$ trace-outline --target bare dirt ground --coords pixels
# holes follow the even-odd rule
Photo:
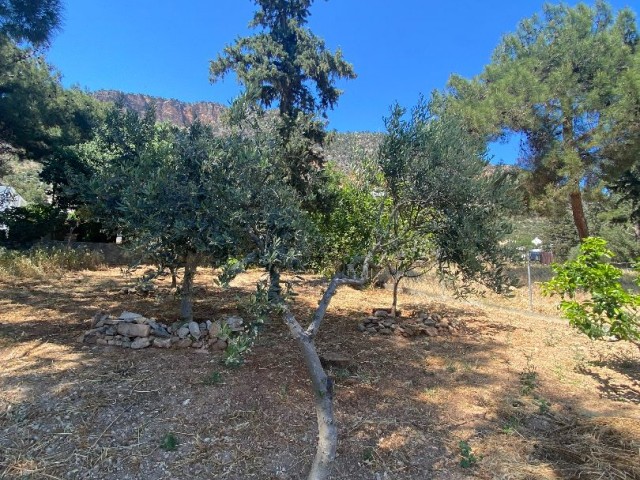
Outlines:
[[[168,294],[143,297],[118,293],[133,281],[114,269],[73,273],[51,280],[0,280],[0,478],[95,479],[297,479],[305,476],[315,449],[315,416],[307,376],[294,343],[277,317],[267,325],[243,367],[225,370],[217,357],[188,350],[127,350],[114,347],[84,346],[76,340],[96,311],[133,311],[171,324],[176,318],[177,300]],[[336,373],[336,413],[340,436],[334,479],[431,479],[497,478],[512,479],[609,478],[640,479],[640,356],[636,348],[620,343],[593,343],[571,330],[562,320],[550,315],[531,315],[525,309],[472,305],[445,297],[404,293],[399,300],[404,312],[423,310],[462,322],[466,327],[457,335],[411,338],[364,334],[355,327],[375,307],[390,305],[390,293],[382,290],[342,289],[335,297],[316,344],[321,352],[335,352],[350,356],[357,367]],[[241,276],[225,291],[213,286],[210,270],[198,275],[199,292],[195,313],[198,320],[215,319],[227,313],[247,314],[236,306],[251,293],[258,271]],[[297,294],[294,309],[301,321],[309,317],[326,283],[318,277],[306,276],[295,279]]]

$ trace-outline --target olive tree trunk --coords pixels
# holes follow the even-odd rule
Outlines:
[[[193,321],[193,283],[197,268],[197,257],[195,253],[189,252],[185,258],[185,271],[182,284],[180,316],[183,321]]]
[[[312,384],[318,427],[318,438],[316,454],[308,476],[308,480],[324,480],[330,475],[332,466],[335,459],[337,446],[337,429],[334,416],[333,405],[333,381],[326,373],[322,365],[314,343],[314,339],[318,332],[330,303],[339,286],[343,285],[360,286],[364,285],[368,276],[368,264],[373,254],[373,250],[366,258],[361,279],[350,279],[337,274],[332,278],[320,301],[308,328],[305,331],[287,306],[283,304],[283,319],[293,337],[301,350]]]

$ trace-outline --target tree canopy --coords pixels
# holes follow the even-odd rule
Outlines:
[[[28,43],[36,47],[47,45],[52,35],[60,26],[62,7],[62,0],[0,0],[0,41],[3,36],[16,43]]]
[[[528,147],[525,166],[535,171],[541,186],[551,185],[569,198],[575,225],[581,239],[589,235],[583,206],[582,189],[603,175],[605,168],[619,173],[622,165],[619,159],[607,154],[620,141],[619,134],[629,115],[629,97],[621,94],[622,82],[636,66],[638,36],[635,18],[631,10],[623,9],[616,16],[604,1],[598,0],[592,8],[582,3],[573,8],[564,4],[544,6],[542,17],[537,15],[522,21],[515,32],[505,35],[493,54],[492,60],[478,77],[468,81],[456,75],[449,80],[448,108],[461,112],[469,123],[470,130],[485,137],[495,138],[512,131],[523,133]]]
[[[333,53],[326,49],[325,42],[305,27],[313,0],[254,0],[258,8],[249,26],[260,31],[255,35],[238,39],[234,44],[227,47],[210,66],[210,77],[213,82],[233,71],[245,89],[245,95],[267,108],[277,105],[281,115],[294,119],[298,113],[311,114],[323,114],[334,107],[341,93],[335,86],[335,81],[340,78],[356,78],[352,66],[344,60],[340,49]]]

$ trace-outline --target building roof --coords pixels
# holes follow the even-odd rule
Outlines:
[[[13,187],[6,185],[0,185],[0,211],[4,210],[11,207],[21,207],[27,204],[26,200],[21,196],[18,193]]]

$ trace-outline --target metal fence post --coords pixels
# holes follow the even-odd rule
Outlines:
[[[531,255],[531,252],[527,252],[527,274],[528,278],[529,298],[529,302],[530,310],[533,310],[533,299],[532,291],[531,270],[531,263],[530,259]]]

